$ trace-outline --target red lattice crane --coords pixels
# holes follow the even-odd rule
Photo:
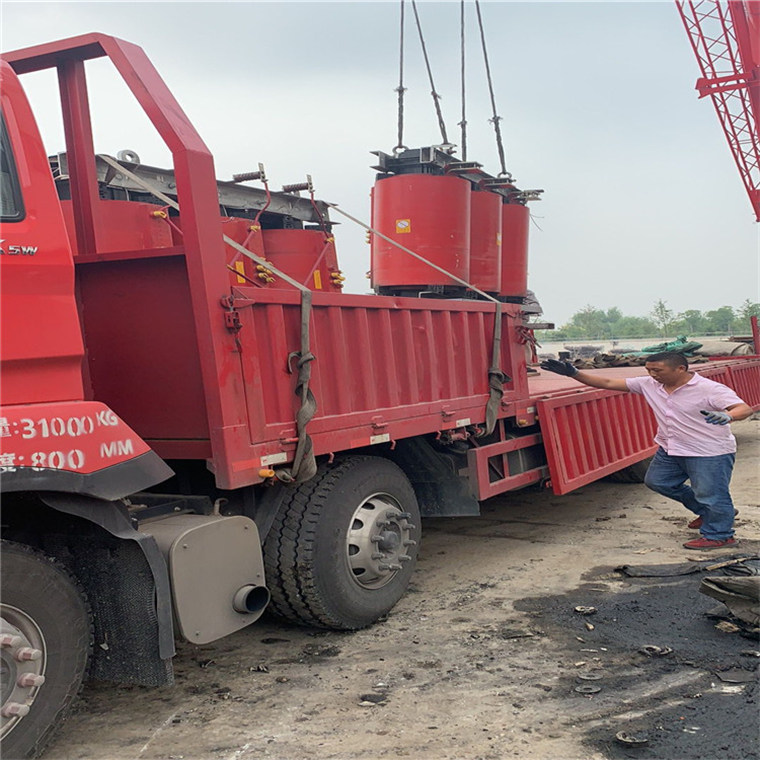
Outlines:
[[[760,0],[700,0],[696,2],[675,0],[693,48],[702,75],[697,81],[696,86],[700,97],[711,97],[751,202],[757,221],[760,221]]]

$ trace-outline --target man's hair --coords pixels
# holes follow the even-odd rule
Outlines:
[[[684,366],[688,370],[688,361],[685,355],[679,352],[673,351],[665,351],[646,356],[646,362],[663,362],[673,369],[675,369],[680,366]]]

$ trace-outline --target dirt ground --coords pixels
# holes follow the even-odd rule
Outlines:
[[[697,591],[703,572],[669,578],[631,578],[613,570],[620,565],[680,564],[689,560],[757,553],[760,548],[760,419],[734,424],[739,450],[732,490],[737,508],[737,549],[706,553],[687,551],[680,544],[691,537],[686,510],[641,486],[599,482],[564,497],[531,489],[485,503],[482,517],[424,520],[420,561],[410,591],[384,622],[355,633],[314,632],[267,619],[211,646],[182,645],[176,660],[176,686],[156,690],[88,684],[77,709],[44,757],[142,760],[365,759],[403,757],[446,760],[654,758],[664,759],[758,758],[757,640],[718,630],[704,612],[717,603]],[[633,749],[614,740],[619,731],[648,737],[646,745]],[[751,683],[726,683],[717,676],[730,669],[744,674]],[[650,657],[638,651],[647,644],[674,649],[664,657]],[[597,613],[584,617],[573,610],[580,605],[596,607]],[[578,686],[600,689],[591,695],[575,691]]]

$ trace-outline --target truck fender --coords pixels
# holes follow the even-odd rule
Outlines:
[[[170,583],[168,571],[164,557],[153,537],[135,530],[123,506],[119,503],[73,494],[43,492],[38,494],[40,499],[48,506],[60,512],[82,518],[99,526],[112,535],[117,538],[134,542],[139,548],[144,556],[150,570],[155,585],[156,611],[158,630],[159,655],[162,661],[170,660],[175,654]]]

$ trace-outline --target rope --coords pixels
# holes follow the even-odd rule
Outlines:
[[[465,1],[461,0],[460,5],[460,27],[461,49],[461,106],[462,110],[460,126],[461,130],[461,149],[463,162],[467,160],[467,138],[466,101],[465,78],[465,55],[466,51],[465,46]]]
[[[486,406],[486,428],[475,437],[483,437],[491,434],[495,428],[502,398],[504,393],[503,384],[511,379],[501,369],[502,317],[503,304],[491,296],[432,262],[381,233],[340,208],[331,202],[329,206],[342,215],[365,229],[372,234],[377,236],[462,285],[463,285],[495,304],[494,330],[491,365],[488,369],[489,399]]]
[[[488,56],[479,0],[475,0],[475,4],[479,26],[481,40],[488,85],[493,113],[493,117],[489,121],[494,125],[497,147],[501,169],[499,176],[503,176],[511,178],[511,174],[507,171],[501,132],[500,127],[500,122],[503,118],[497,115],[497,111]]]
[[[419,16],[417,9],[416,0],[411,0],[424,58],[431,87],[431,91],[442,137],[442,144],[447,146],[451,145],[448,140],[445,126],[440,105],[441,96],[437,93],[434,82],[431,68]]]
[[[287,362],[289,372],[293,358],[297,358],[298,374],[296,382],[295,394],[301,399],[301,405],[296,416],[297,444],[291,468],[281,468],[276,471],[277,478],[284,482],[299,483],[308,480],[316,474],[317,465],[310,436],[306,432],[306,426],[316,412],[317,407],[315,398],[309,387],[311,372],[311,362],[316,359],[310,350],[310,336],[309,329],[312,299],[312,294],[310,290],[266,261],[227,236],[223,235],[224,242],[239,253],[264,266],[301,292],[300,351],[290,353]],[[162,193],[146,181],[109,156],[101,154],[99,157],[111,166],[137,183],[167,205],[179,212],[180,207],[177,202]]]
[[[396,146],[393,150],[394,154],[406,149],[406,147],[403,142],[404,116],[404,94],[406,90],[403,83],[404,65],[404,35],[405,13],[405,0],[400,0],[400,36],[399,49],[400,53],[399,70],[399,85],[396,89],[398,96],[398,141]]]

